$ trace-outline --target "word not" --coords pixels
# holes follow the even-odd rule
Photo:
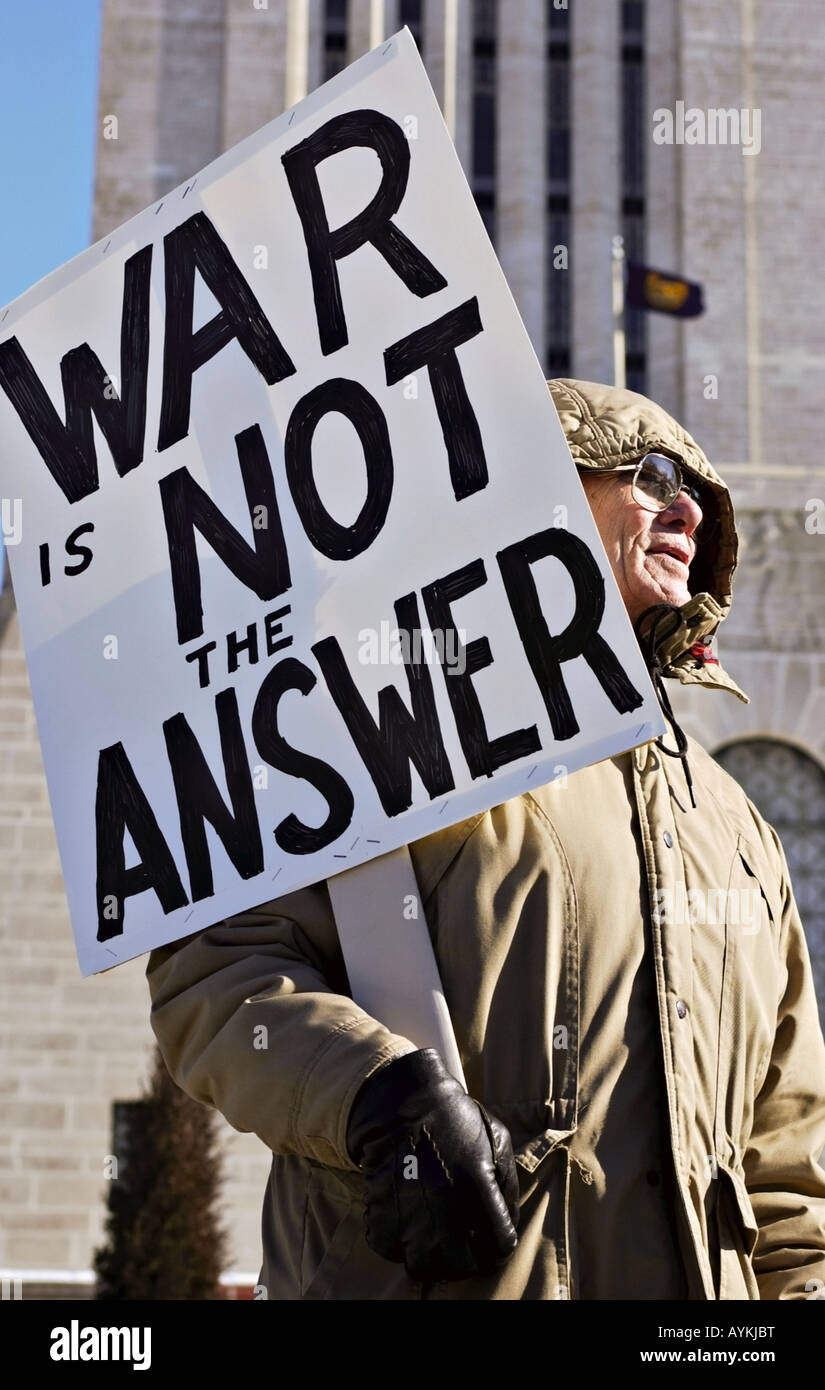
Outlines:
[[[657,108],[653,113],[653,142],[660,145],[741,145],[743,155],[757,155],[761,149],[761,109],[711,108],[707,110],[691,107],[686,110],[684,101],[677,99],[674,112],[667,108]]]
[[[448,672],[453,670],[460,675],[466,671],[466,632],[462,629],[449,628],[446,632],[442,630],[391,628],[389,621],[382,621],[379,633],[374,629],[361,629],[358,634],[359,647],[358,659],[361,664],[399,665],[420,664],[424,658],[431,665],[435,657]]]
[[[133,1361],[133,1370],[148,1370],[151,1365],[151,1327],[107,1327],[85,1326],[81,1328],[78,1320],[72,1319],[68,1327],[59,1326],[52,1329],[50,1354],[51,1360],[92,1361],[124,1360]]]

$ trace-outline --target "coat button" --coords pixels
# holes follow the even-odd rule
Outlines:
[[[673,839],[669,831],[665,831],[663,835],[664,842],[668,848],[671,848],[673,844]]]
[[[679,1018],[684,1019],[687,1014],[687,1006],[680,998],[676,1003],[676,1010]]]

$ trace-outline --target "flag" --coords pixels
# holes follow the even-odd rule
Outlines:
[[[702,286],[681,276],[637,263],[628,260],[627,269],[626,304],[631,307],[656,311],[684,318],[699,316],[704,310]]]

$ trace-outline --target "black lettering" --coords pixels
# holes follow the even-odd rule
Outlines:
[[[379,405],[366,389],[355,381],[337,378],[323,383],[305,395],[296,405],[291,414],[284,441],[285,470],[293,501],[307,535],[314,547],[328,558],[341,560],[353,558],[368,548],[379,533],[385,521],[393,490],[393,461],[386,419]],[[312,469],[312,445],[314,433],[320,420],[332,410],[342,414],[353,424],[363,448],[367,477],[367,496],[353,525],[345,526],[336,521],[326,509],[317,490]]]
[[[412,708],[411,713],[395,686],[384,687],[378,694],[379,719],[376,723],[350,675],[337,639],[329,637],[313,645],[312,650],[319,664],[330,692],[374,784],[386,814],[393,817],[408,809],[412,802],[410,762],[414,764],[431,800],[453,789],[455,785],[441,734],[431,678],[426,662],[404,661]],[[399,629],[412,635],[421,630],[416,595],[408,593],[394,604]]]
[[[197,660],[198,666],[200,688],[207,688],[210,681],[208,665],[208,656],[211,651],[216,649],[216,641],[211,641],[186,654],[185,658],[188,663]]]
[[[277,620],[289,614],[292,609],[287,605],[267,614],[264,618],[265,640],[267,655],[272,655],[278,650],[292,643],[292,637],[286,637],[276,641],[278,636],[282,631],[282,624]]]
[[[342,776],[322,760],[291,747],[278,730],[278,708],[281,697],[288,690],[297,690],[304,696],[316,685],[316,676],[296,658],[284,658],[269,672],[262,683],[253,709],[251,725],[254,741],[260,755],[267,763],[288,775],[308,781],[328,803],[330,813],[319,827],[308,827],[292,812],[275,828],[274,835],[279,847],[289,854],[311,854],[336,840],[350,824],[354,808],[352,792]]]
[[[256,626],[254,622],[248,625],[245,638],[241,639],[235,631],[231,632],[226,636],[227,652],[227,668],[229,675],[237,671],[239,664],[238,658],[241,651],[247,651],[249,664],[257,664],[259,659],[258,650],[258,642]]]
[[[104,941],[123,933],[126,902],[127,897],[153,888],[165,914],[186,905],[188,901],[173,858],[150,804],[136,777],[122,743],[100,750],[95,809],[97,852],[97,872],[96,891],[98,918],[97,940]],[[125,868],[124,833],[128,830],[141,861],[129,869]]]
[[[194,480],[183,466],[160,480],[159,484],[167,535],[179,645],[203,634],[203,615],[200,574],[195,533],[196,528],[235,576],[261,599],[268,601],[286,590],[291,582],[287,555],[270,464],[260,427],[254,425],[234,437],[250,516],[254,522],[254,508],[265,504],[271,524],[261,529],[253,528],[254,543],[251,547],[224,516],[208,494]]]
[[[483,561],[479,559],[425,587],[422,592],[431,630],[441,630],[446,647],[448,631],[452,633],[456,658],[462,650],[466,655],[463,672],[458,659],[444,676],[460,740],[471,775],[475,778],[483,775],[490,776],[499,767],[539,751],[541,746],[536,726],[520,729],[489,740],[481,707],[471,679],[474,674],[492,664],[493,659],[487,637],[478,638],[465,645],[460,642],[452,617],[451,604],[484,585],[487,579]]]
[[[93,523],[86,523],[77,527],[66,539],[65,548],[67,555],[81,557],[80,562],[72,567],[64,565],[64,575],[77,575],[87,569],[93,558],[93,551],[88,546],[78,546],[76,542],[82,534],[93,533],[95,528]]]
[[[392,385],[414,372],[426,367],[448,457],[451,482],[456,500],[461,500],[484,488],[488,482],[488,471],[480,428],[466,389],[455,349],[483,331],[476,297],[386,349],[384,355],[387,385]]]
[[[76,502],[98,490],[99,480],[92,415],[106,440],[119,476],[123,476],[141,463],[144,449],[149,342],[150,275],[152,252],[151,244],[129,258],[125,265],[121,323],[120,363],[122,399],[118,395],[113,382],[87,342],[65,354],[60,363],[66,416],[64,424],[22,347],[14,336],[0,346],[0,383],[50,472],[70,504]]]
[[[162,400],[157,450],[163,451],[188,435],[193,374],[235,338],[269,386],[293,374],[295,368],[228,249],[206,214],[200,211],[164,237],[166,305]],[[193,332],[194,287],[196,270],[221,306],[221,311],[199,329]]]
[[[400,126],[384,114],[372,110],[358,110],[335,116],[281,158],[306,241],[322,355],[328,355],[347,344],[348,335],[336,262],[370,242],[413,294],[423,298],[447,286],[445,278],[391,220],[406,192],[410,160],[409,142]],[[382,164],[382,179],[374,198],[359,214],[333,231],[330,227],[317,174],[317,165],[331,156],[353,147],[364,147],[374,150]]]
[[[558,741],[573,737],[579,730],[561,669],[563,663],[583,655],[616,710],[625,714],[641,706],[644,697],[634,688],[612,650],[598,632],[604,611],[605,589],[603,577],[587,545],[578,537],[561,528],[550,528],[496,553],[506,592],[526,655],[549,716],[554,736]],[[575,607],[573,618],[561,634],[552,637],[543,614],[530,565],[550,555],[561,561],[574,585]]]
[[[176,793],[182,838],[189,876],[192,901],[197,902],[214,893],[212,869],[204,821],[208,820],[219,837],[228,856],[241,878],[248,879],[263,871],[263,851],[251,775],[239,718],[236,692],[231,688],[216,694],[215,701],[225,778],[232,809],[228,809],[196,737],[183,714],[179,713],[164,721],[163,728]]]

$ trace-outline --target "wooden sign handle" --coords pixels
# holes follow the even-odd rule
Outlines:
[[[407,1037],[420,1048],[436,1048],[451,1074],[466,1088],[461,1061],[426,922],[409,849],[405,846],[338,874],[327,881],[353,998],[361,1007],[395,1033]]]

